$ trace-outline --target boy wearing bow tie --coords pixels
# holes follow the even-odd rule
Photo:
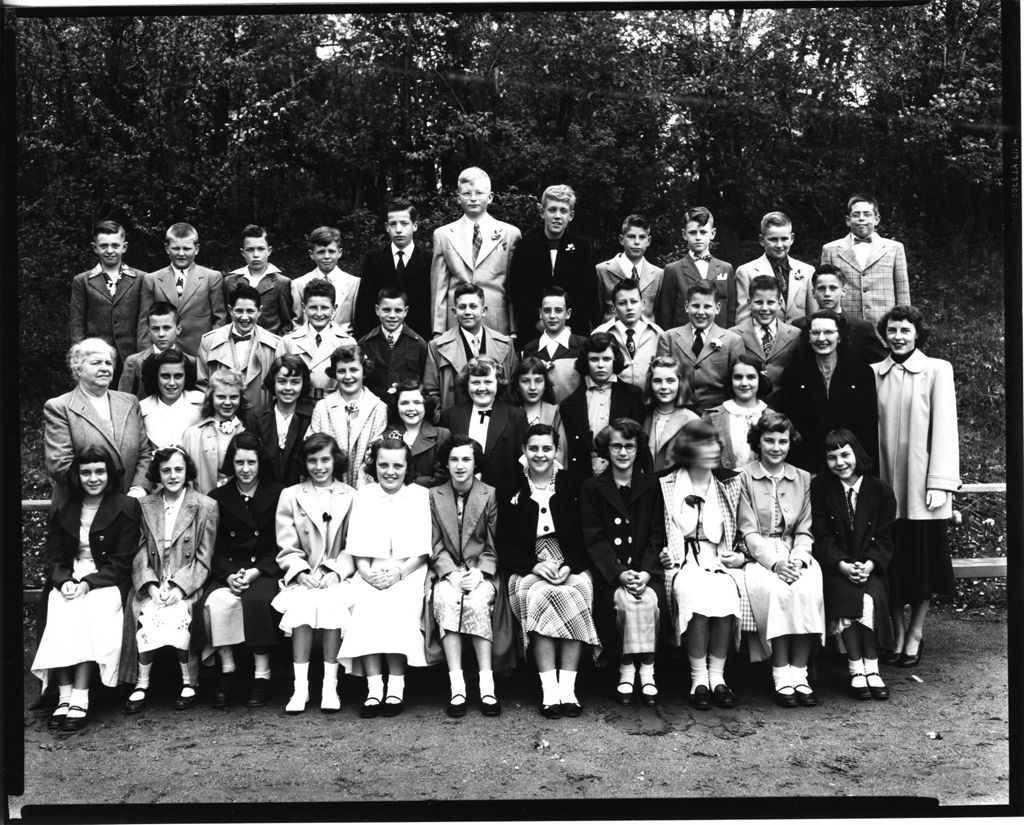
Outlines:
[[[365,386],[379,397],[386,400],[390,391],[403,381],[410,380],[420,383],[423,379],[428,349],[427,343],[406,322],[408,310],[408,300],[406,292],[397,286],[389,286],[379,290],[375,310],[379,325],[359,339],[359,346],[373,362],[373,366],[364,380]]]

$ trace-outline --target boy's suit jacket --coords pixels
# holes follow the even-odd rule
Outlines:
[[[817,308],[811,284],[814,267],[790,257],[789,262],[788,294],[783,307],[780,294],[780,305],[779,320],[790,324],[797,318],[812,314]],[[774,270],[767,256],[767,254],[741,265],[736,270],[736,301],[735,324],[740,325],[751,316],[748,304],[750,283],[755,277],[764,275],[775,278]]]
[[[591,456],[593,449],[593,434],[591,433],[587,410],[587,384],[582,379],[576,390],[559,405],[563,425],[565,429],[567,444],[566,448],[567,468],[584,479],[593,475]],[[627,417],[639,422],[643,421],[642,391],[632,384],[619,380],[611,383],[611,397],[609,413],[609,422],[621,417]]]
[[[845,293],[840,302],[844,312],[875,324],[894,306],[911,303],[905,251],[902,243],[874,235],[865,265],[862,269],[854,252],[854,237],[851,232],[844,238],[825,244],[821,254],[821,263],[835,266],[843,272],[847,280]]]
[[[686,293],[689,287],[702,280],[696,265],[688,252],[679,260],[668,264],[665,268],[658,305],[658,323],[665,331],[687,324],[689,319],[686,309]],[[720,306],[717,320],[723,321],[726,328],[734,325],[737,300],[736,281],[732,265],[713,256],[709,262],[707,280],[715,285],[718,295]]]
[[[280,338],[275,351],[275,357],[287,354],[298,355],[306,364],[310,371],[310,377],[314,400],[320,400],[327,393],[336,389],[337,381],[328,375],[331,355],[338,346],[355,343],[354,339],[347,335],[332,322],[320,330],[321,341],[319,347],[316,342],[317,332],[309,325],[303,324]]]
[[[884,359],[888,353],[887,349],[878,336],[874,325],[868,321],[846,313],[841,313],[849,325],[849,336],[847,344],[851,356],[856,360],[870,364],[876,363]],[[810,323],[808,315],[795,320],[793,326],[802,331],[808,328]]]
[[[423,381],[427,358],[428,346],[424,339],[407,324],[403,324],[401,332],[393,346],[389,346],[382,328],[378,325],[362,337],[358,342],[361,349],[373,362],[373,368],[364,378],[364,385],[381,398],[386,398],[389,389],[395,384],[405,380]]]
[[[429,342],[423,381],[427,394],[435,399],[438,413],[468,399],[464,392],[457,387],[458,377],[468,361],[465,340],[460,331],[460,327],[456,326]],[[506,373],[506,380],[510,380],[517,363],[516,355],[510,337],[485,326],[482,341],[482,354],[490,355],[503,365]]]
[[[517,246],[513,257],[510,278],[510,290],[518,338],[530,341],[539,334],[538,316],[543,288],[550,286],[560,286],[568,292],[573,313],[570,324],[577,333],[587,334],[602,320],[602,309],[599,298],[595,264],[589,242],[567,229],[560,238],[554,269],[551,265],[550,250],[543,228],[539,227],[526,233]]]
[[[770,406],[781,385],[782,373],[800,348],[800,331],[795,327],[781,321],[777,322],[775,335],[770,355],[765,358],[760,324],[756,330],[749,316],[746,321],[739,323],[729,330],[741,338],[747,354],[763,362],[765,371],[773,389],[765,400]]]
[[[645,325],[640,335],[635,337],[635,351],[633,356],[629,355],[625,334],[612,319],[603,323],[595,328],[594,332],[607,332],[616,343],[623,357],[625,367],[617,374],[620,379],[639,387],[645,392],[647,388],[648,370],[651,362],[656,355],[659,337],[665,332],[656,324],[650,322]]]
[[[191,356],[198,356],[201,339],[204,334],[228,322],[228,314],[224,301],[223,278],[220,272],[194,264],[187,277],[183,294],[179,300],[171,265],[146,274],[143,279],[138,322],[138,350],[142,350],[151,345],[148,328],[147,312],[155,301],[166,301],[177,308],[182,330],[178,337],[178,346]]]
[[[692,349],[694,338],[692,325],[688,323],[681,327],[670,329],[659,338],[657,355],[670,355],[678,359],[695,395],[694,408],[698,413],[722,403],[732,393],[725,391],[730,371],[737,358],[744,352],[744,344],[738,335],[713,323],[705,330],[703,347],[698,357],[693,355]],[[712,342],[719,342],[717,348]]]
[[[271,397],[261,384],[268,373],[275,357],[280,338],[256,324],[253,328],[254,340],[249,350],[249,357],[243,373],[244,387],[244,395],[248,400],[250,409],[270,404]],[[219,368],[235,369],[229,336],[233,326],[229,325],[212,330],[202,337],[198,358],[198,385],[204,389],[208,387],[210,375]]]
[[[612,291],[619,282],[630,277],[619,264],[623,263],[629,268],[633,267],[622,253],[608,260],[597,264],[596,268],[601,302],[603,311],[603,320],[608,321],[614,319],[615,315],[612,302]],[[637,268],[639,285],[643,302],[643,317],[649,324],[656,320],[657,300],[663,282],[664,270],[655,266],[643,258]]]
[[[283,275],[277,267],[271,264],[255,288],[260,294],[258,324],[278,336],[285,334],[293,328],[293,311],[290,279]],[[242,282],[248,283],[246,276],[247,268],[243,267],[239,270],[234,270],[223,277],[223,285],[226,307],[231,294],[238,284]]]
[[[576,360],[581,353],[586,342],[586,337],[570,334],[567,347],[559,344],[552,356],[546,348],[541,350],[539,337],[527,343],[523,349],[522,356],[524,360],[529,357],[536,357],[548,364],[548,372],[551,379],[556,403],[560,403],[575,391],[581,381],[579,373],[575,369]]]
[[[303,293],[307,285],[317,278],[325,277],[336,289],[336,310],[330,322],[345,330],[345,324],[352,324],[357,293],[360,287],[360,279],[336,266],[327,276],[323,276],[318,268],[291,281],[290,290],[292,309],[293,326],[297,328],[305,323]]]
[[[513,251],[520,240],[521,234],[518,228],[485,215],[479,222],[482,243],[474,265],[473,260],[471,221],[461,219],[438,228],[433,235],[433,249],[430,276],[432,303],[432,334],[439,334],[458,325],[451,310],[454,306],[453,292],[458,285],[465,283],[475,284],[483,289],[488,312],[485,320],[488,326],[503,334],[509,334],[511,327],[511,303],[509,299],[510,267]]]
[[[482,445],[484,458],[480,474],[481,481],[502,492],[522,473],[518,458],[522,455],[522,442],[529,425],[523,410],[501,401],[495,401],[488,426],[486,444]],[[471,415],[475,414],[471,402],[466,401],[444,411],[441,416],[441,425],[454,433],[468,434]]]
[[[76,275],[72,282],[70,321],[71,340],[73,344],[90,337],[101,338],[115,347],[121,363],[138,350],[139,311],[144,273],[122,264],[120,279],[117,284],[114,296],[110,296],[102,270],[98,264],[94,269]]]
[[[303,470],[300,449],[310,424],[313,406],[309,401],[299,401],[289,423],[284,449],[279,448],[279,434],[277,428],[277,418],[272,404],[254,411],[251,410],[245,414],[244,423],[245,429],[259,436],[262,442],[261,469],[267,479],[286,486],[298,483]]]
[[[139,352],[134,353],[125,359],[122,373],[118,383],[117,390],[121,392],[126,392],[141,398],[143,392],[142,371],[145,361],[154,354],[151,346]],[[195,358],[183,352],[185,358],[186,386],[194,386],[197,379],[197,363]],[[172,348],[182,353],[176,342]]]
[[[468,566],[478,568],[481,572],[493,577],[497,572],[497,557],[495,549],[495,537],[497,521],[497,507],[494,489],[481,481],[474,479],[465,499],[462,527],[460,531],[454,490],[448,483],[435,487],[430,491],[430,501],[433,529],[433,552],[430,563],[437,577],[441,578],[456,570]]]
[[[353,317],[353,333],[357,338],[364,335],[380,324],[374,310],[379,292],[384,287],[396,287],[405,291],[408,299],[405,323],[427,341],[432,337],[434,308],[431,301],[431,261],[429,253],[414,244],[406,248],[405,271],[401,278],[397,276],[389,242],[387,246],[370,251],[365,255]]]

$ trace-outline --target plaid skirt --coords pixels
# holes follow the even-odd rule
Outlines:
[[[579,641],[593,646],[595,659],[600,651],[600,643],[592,614],[593,598],[593,584],[589,571],[577,574],[571,574],[565,582],[559,585],[552,584],[532,573],[525,576],[513,574],[509,577],[509,594],[512,611],[520,623],[523,649],[527,650],[530,631],[549,638]],[[537,538],[536,554],[539,560],[563,561],[556,539],[548,537]]]
[[[660,624],[660,612],[657,595],[650,587],[646,588],[639,598],[634,597],[623,587],[617,587],[613,596],[613,601],[617,626],[622,643],[621,653],[625,655],[651,653],[655,652]]]

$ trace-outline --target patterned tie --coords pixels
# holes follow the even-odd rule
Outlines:
[[[474,266],[476,265],[478,255],[482,245],[482,239],[480,233],[480,229],[478,224],[474,224],[472,240],[473,253],[472,258]]]
[[[471,336],[470,343],[470,347],[474,358],[480,354],[480,340],[478,336],[474,335],[475,336]]]
[[[179,270],[174,270],[177,272],[176,281],[176,287],[177,295],[180,299],[182,297],[184,288],[185,280],[185,275],[183,271]]]
[[[105,273],[104,272],[104,276],[106,280],[106,285],[109,293],[112,298],[115,296],[116,291],[118,282],[120,278],[119,277],[115,278]]]
[[[386,340],[389,347],[393,349],[395,343],[395,336],[391,333],[386,333]]]
[[[396,265],[396,272],[399,276],[403,276],[405,272],[406,266],[404,260],[404,254],[403,250],[398,250],[397,253],[398,259]]]
[[[778,286],[782,304],[785,305],[788,297],[788,282],[787,273],[788,271],[780,266],[781,267],[774,267],[774,274]]]
[[[321,345],[322,341],[322,337],[320,333],[315,334],[315,342],[318,349]]]
[[[631,277],[634,281],[638,280],[638,271],[635,265],[634,267],[633,265],[631,273]]]
[[[634,339],[635,333],[635,329],[626,329],[626,349],[631,359],[635,356],[636,346]]]
[[[699,357],[700,354],[703,348],[703,337],[700,330],[694,330],[694,336],[692,348],[692,352],[695,357]]]
[[[773,336],[770,328],[770,324],[765,324],[763,327],[763,332],[762,345],[765,357],[767,358],[771,353],[773,345]]]
[[[846,496],[851,529],[854,527],[855,517],[854,489],[852,488],[848,488]]]

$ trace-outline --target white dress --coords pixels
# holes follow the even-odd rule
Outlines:
[[[169,405],[160,400],[159,395],[152,395],[140,400],[139,404],[147,436],[155,449],[182,444],[185,430],[201,421],[200,409],[205,395],[200,390],[184,391],[176,402]]]

